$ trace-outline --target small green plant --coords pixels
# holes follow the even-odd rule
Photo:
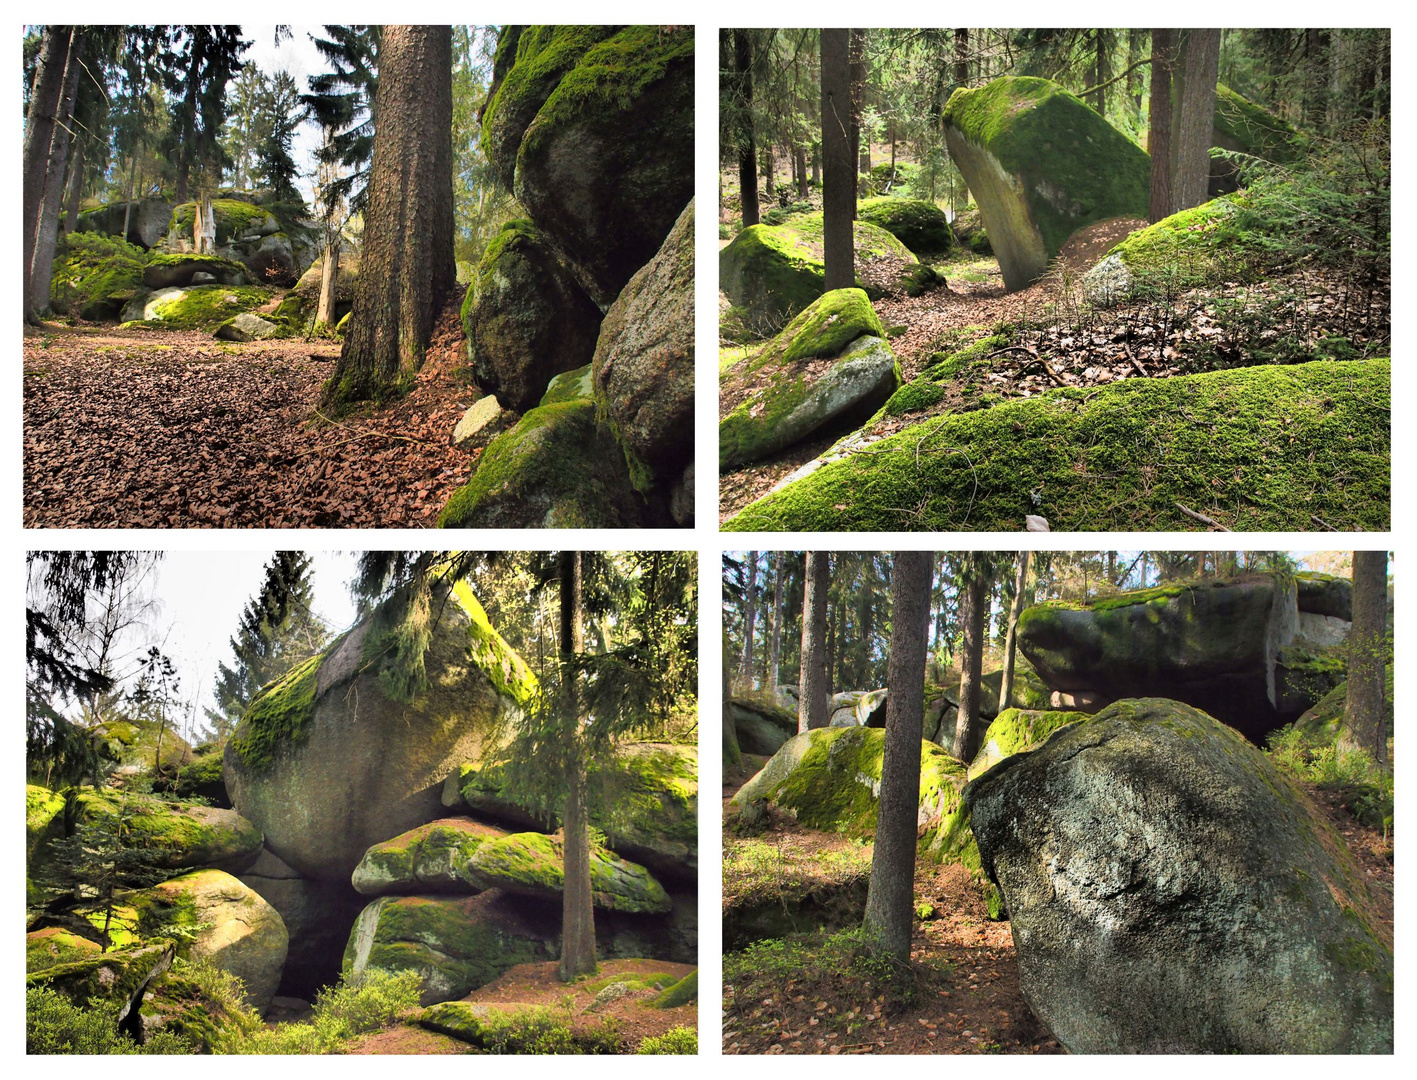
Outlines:
[[[142,1054],[190,1054],[194,1048],[182,1038],[166,1032],[157,1033],[141,1046],[119,1031],[116,1015],[107,1008],[77,1006],[61,995],[46,987],[35,987],[26,992],[26,1050],[28,1054],[81,1054],[85,1055]]]
[[[649,1036],[640,1043],[637,1054],[675,1054],[696,1055],[698,1051],[697,1034],[692,1028],[681,1026],[672,1029],[661,1036]]]
[[[219,1032],[212,1045],[214,1053],[291,1055],[341,1053],[352,1038],[386,1028],[418,1007],[421,977],[413,971],[394,973],[372,970],[339,985],[323,989],[317,996],[310,1021],[281,1024],[272,1029],[238,1024]]]

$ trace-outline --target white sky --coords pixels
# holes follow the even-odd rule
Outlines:
[[[307,77],[327,71],[329,67],[311,40],[311,33],[322,33],[322,25],[291,26],[292,36],[284,40],[278,48],[273,45],[275,25],[243,25],[242,38],[253,42],[243,55],[244,60],[259,67],[267,76],[279,71],[285,71],[294,77],[302,92],[309,92]],[[320,142],[319,126],[308,120],[298,130],[292,155],[300,172],[297,185],[308,203],[313,199],[314,153]]]

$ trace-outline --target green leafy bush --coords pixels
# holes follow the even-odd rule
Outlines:
[[[636,1054],[675,1054],[696,1055],[698,1051],[697,1035],[695,1029],[683,1026],[672,1029],[662,1036],[648,1037],[641,1042]]]
[[[573,1032],[570,1025],[570,1014],[549,1008],[538,1007],[513,1013],[491,1015],[484,1023],[484,1042],[487,1052],[497,1054],[620,1054],[624,1048],[624,1040],[613,1018],[606,1018],[593,1028],[579,1032]]]
[[[31,1054],[81,1054],[85,1055],[142,1054],[190,1054],[194,1048],[182,1038],[166,1032],[157,1033],[141,1046],[119,1031],[116,1016],[106,1009],[79,1007],[51,989],[36,986],[26,992],[26,1053]]]
[[[386,1028],[417,1008],[422,979],[416,972],[406,971],[395,974],[378,970],[367,972],[340,985],[322,990],[316,999],[309,1022],[280,1024],[271,1029],[239,1023],[221,1031],[211,1044],[215,1053],[288,1055],[341,1053],[352,1038]]]

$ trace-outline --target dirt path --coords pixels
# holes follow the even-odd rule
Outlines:
[[[195,332],[53,327],[24,338],[24,524],[28,527],[417,527],[431,525],[449,494],[469,477],[475,459],[449,445],[451,430],[478,393],[454,375],[464,365],[456,305],[451,303],[440,318],[428,360],[407,397],[331,424],[316,416],[320,387],[333,371],[339,343],[297,340],[232,344]]]

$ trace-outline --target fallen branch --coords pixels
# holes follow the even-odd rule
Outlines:
[[[1176,501],[1175,507],[1187,516],[1197,521],[1205,524],[1219,531],[1228,532],[1232,530],[1211,518],[1188,508]]]
[[[375,437],[393,440],[399,440],[439,450],[444,449],[441,445],[412,437],[395,433],[384,432],[372,429],[359,429],[347,424],[332,419],[326,416],[317,409],[314,414],[329,424],[355,433],[352,437],[336,445],[341,445],[367,437]]]
[[[1143,377],[1151,377],[1149,372],[1142,366],[1134,354],[1129,344],[1123,341],[1124,351],[1132,366],[1137,373]]]
[[[1338,532],[1340,530],[1324,521],[1316,515],[1311,514],[1311,520],[1323,528],[1329,531]]]

